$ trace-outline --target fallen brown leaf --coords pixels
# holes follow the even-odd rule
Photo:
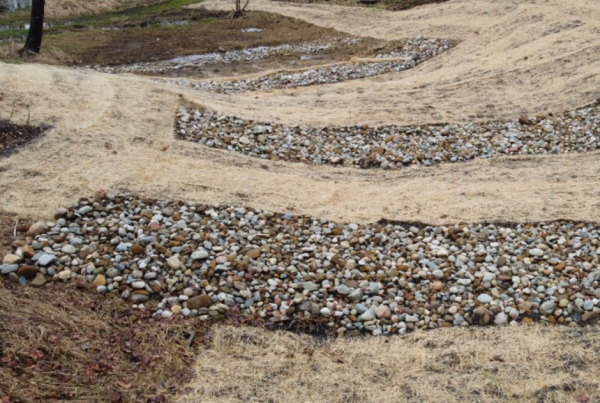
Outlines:
[[[120,386],[124,389],[130,389],[132,385],[125,380],[126,379],[120,378],[119,378],[118,382],[119,386]]]

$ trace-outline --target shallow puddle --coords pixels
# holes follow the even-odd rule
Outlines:
[[[265,31],[265,29],[255,28],[243,28],[245,29],[241,29],[242,33],[246,33],[261,32]]]
[[[0,32],[5,31],[26,30],[30,29],[30,24],[22,24],[20,25],[0,25]],[[44,28],[48,28],[52,27],[52,24],[48,23],[43,23]]]
[[[144,28],[153,25],[159,25],[163,26],[172,25],[185,25],[189,24],[189,20],[163,20],[156,22],[144,22],[133,24],[117,25],[104,27],[100,28],[101,30],[112,31],[116,31],[121,30],[127,28]]]

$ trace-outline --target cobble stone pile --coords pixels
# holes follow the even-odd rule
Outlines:
[[[40,287],[49,283],[82,279],[91,282],[99,293],[115,293],[138,309],[149,309],[157,316],[166,318],[177,315],[207,320],[224,316],[231,310],[250,316],[259,316],[272,323],[311,318],[325,322],[340,333],[351,330],[368,331],[374,335],[404,333],[413,329],[495,324],[504,325],[535,321],[576,325],[595,323],[600,317],[599,227],[593,225],[566,221],[517,225],[471,224],[439,226],[382,222],[373,224],[337,223],[321,218],[283,214],[245,207],[217,206],[143,199],[131,195],[109,196],[100,194],[56,211],[53,222],[37,222],[29,230],[27,239],[13,242],[14,251],[3,258],[0,272],[13,281]]]
[[[351,38],[334,38],[333,40],[322,42],[294,44],[287,44],[276,46],[263,46],[236,51],[228,51],[220,53],[211,53],[179,57],[169,60],[153,62],[135,63],[135,64],[119,66],[87,66],[87,68],[112,74],[119,73],[150,73],[159,74],[181,69],[188,68],[196,69],[204,66],[216,64],[230,64],[268,59],[280,54],[294,52],[294,53],[313,54],[330,50],[341,43],[348,44],[353,44],[358,40]]]
[[[176,84],[203,90],[215,91],[221,93],[233,93],[249,91],[289,88],[321,84],[326,84],[370,77],[392,72],[399,72],[413,67],[449,49],[453,46],[451,41],[426,38],[419,36],[414,39],[408,41],[401,49],[390,54],[383,54],[376,56],[383,61],[360,63],[346,63],[312,68],[297,72],[283,72],[247,79],[224,81],[201,82],[196,83],[183,79],[177,80]],[[391,57],[403,59],[386,61],[385,59]]]
[[[375,127],[363,125],[316,128],[307,126],[290,126],[264,121],[253,121],[206,111],[202,112],[179,108],[177,116],[177,136],[183,139],[200,143],[212,148],[223,149],[265,159],[371,168],[395,169],[406,166],[417,165],[431,166],[446,162],[457,162],[480,158],[488,158],[498,155],[535,155],[584,152],[600,149],[600,108],[596,105],[554,116],[522,117],[517,121],[511,122],[472,123],[460,125],[383,126]]]

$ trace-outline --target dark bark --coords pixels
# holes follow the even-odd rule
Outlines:
[[[42,39],[43,34],[44,16],[45,0],[33,0],[32,4],[29,33],[25,45],[21,51],[21,53],[25,53],[30,52],[39,53],[41,49]]]
[[[241,4],[241,0],[236,0],[236,8],[233,14],[233,18],[238,18],[242,17],[245,13],[245,10],[248,5],[249,1],[250,0],[246,0],[246,2],[242,9]]]

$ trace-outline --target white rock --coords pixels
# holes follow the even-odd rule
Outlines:
[[[180,268],[181,267],[181,263],[178,257],[179,256],[171,256],[171,257],[167,259],[167,264],[171,269],[176,270]]]

